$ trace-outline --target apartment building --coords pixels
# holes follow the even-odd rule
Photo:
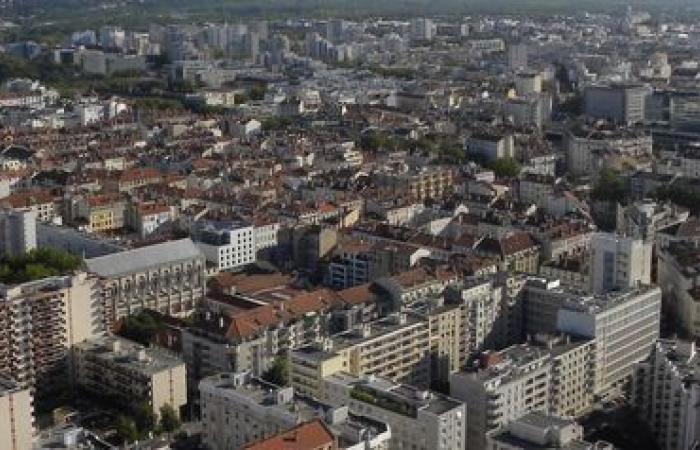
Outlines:
[[[661,301],[661,290],[654,286],[640,286],[636,288],[594,296],[585,296],[567,299],[559,310],[558,321],[559,331],[576,336],[595,340],[595,376],[593,382],[594,395],[601,397],[611,394],[618,394],[626,388],[634,371],[635,364],[646,359],[659,336]]]
[[[331,286],[337,289],[345,289],[371,281],[376,271],[374,267],[374,256],[372,250],[373,244],[359,240],[340,242],[338,246],[334,251],[328,267],[328,278]]]
[[[362,414],[387,424],[391,430],[391,439],[388,446],[389,450],[415,449],[420,450],[449,450],[465,448],[465,423],[467,419],[465,404],[441,394],[422,390],[410,385],[398,384],[391,380],[377,376],[356,377],[342,372],[330,376],[325,379],[325,400],[334,405],[347,405],[350,412]]]
[[[370,374],[384,377],[400,382],[426,387],[430,385],[430,332],[428,322],[415,314],[395,313],[388,317],[366,324],[360,324],[353,330],[332,336],[332,350],[343,358],[343,370],[355,376]]]
[[[436,167],[434,168],[423,168],[420,170],[396,174],[387,174],[382,177],[382,182],[390,187],[393,191],[407,196],[412,199],[419,201],[427,199],[441,199],[443,196],[454,193],[454,173],[452,169],[448,167]]]
[[[653,242],[644,240],[640,238],[629,238],[610,233],[594,233],[591,239],[591,274],[592,290],[595,294],[617,289],[625,289],[635,286],[639,283],[649,285],[651,281]]]
[[[583,439],[584,429],[576,421],[556,415],[549,415],[535,410],[490,433],[487,438],[487,450],[527,450],[534,449],[567,450],[615,450],[613,445],[603,441],[598,441],[594,443],[588,442]]]
[[[316,398],[323,398],[324,394],[323,390],[324,386],[323,380],[327,377],[343,370],[343,365],[344,359],[341,355],[324,350],[318,346],[309,346],[294,350],[290,350],[288,358],[290,383],[296,392]]]
[[[150,406],[157,416],[162,406],[169,405],[178,413],[187,402],[186,372],[184,362],[175,355],[156,348],[146,348],[134,342],[114,336],[104,336],[78,343],[73,348],[73,356],[75,368],[73,382],[91,394],[98,396],[107,396],[116,399],[125,406],[133,406],[134,402],[146,401]]]
[[[64,383],[70,370],[67,357],[69,349],[78,342],[98,336],[104,332],[100,317],[101,309],[97,279],[84,273],[74,275],[53,277],[12,286],[0,285],[0,371],[13,379],[23,388],[29,388],[38,395],[49,394]]]
[[[620,157],[635,158],[649,158],[652,154],[652,137],[646,134],[630,128],[608,128],[596,126],[575,126],[566,134],[565,145],[568,173],[579,176],[588,176],[595,173],[604,167],[607,159]]]
[[[122,195],[113,193],[105,194],[76,195],[67,200],[65,207],[68,222],[86,231],[98,233],[107,232],[123,228],[125,224],[125,218],[127,206],[127,200]]]
[[[700,439],[700,425],[698,421],[698,405],[700,401],[700,384],[698,376],[698,354],[695,342],[669,339],[660,339],[655,344],[648,359],[637,364],[631,387],[630,399],[639,416],[647,425],[655,437],[659,449],[666,450],[677,450],[694,448]]]
[[[223,373],[203,379],[199,385],[202,424],[203,428],[202,440],[205,445],[213,449],[229,449],[252,448],[268,439],[275,443],[275,437],[279,437],[305,423],[321,419],[325,428],[333,434],[341,448],[352,450],[384,450],[393,432],[388,424],[363,413],[355,413],[343,405],[333,405],[308,397],[297,395],[292,387],[281,387],[253,377],[248,373]],[[293,447],[305,449],[314,447]]]
[[[453,374],[450,380],[450,393],[452,397],[462,401],[467,405],[466,448],[480,450],[488,448],[486,437],[487,433],[505,425],[529,412],[536,411],[549,412],[551,405],[550,397],[551,385],[551,359],[548,351],[526,345],[517,345],[496,353],[484,353],[476,366],[469,367],[467,371]]]
[[[670,243],[658,250],[658,283],[663,293],[664,309],[685,333],[693,337],[700,336],[700,271],[700,251],[694,243],[681,241]]]
[[[121,318],[148,308],[166,315],[179,316],[188,316],[205,294],[205,258],[190,239],[186,238],[152,245],[89,259],[85,261],[88,271],[97,274],[101,280],[105,324],[109,327]]]
[[[23,388],[17,383],[11,380],[4,378],[0,378],[0,448],[8,450],[26,450],[32,448],[33,425],[33,413],[32,398],[29,389]]]
[[[257,250],[255,238],[256,234],[252,225],[229,221],[204,221],[195,223],[193,231],[194,240],[206,258],[208,262],[214,265],[218,271],[239,268],[255,262]]]
[[[36,228],[37,217],[36,212],[26,209],[24,210],[8,210],[0,212],[0,251],[6,255],[11,256],[17,256],[29,252],[37,247],[37,237]]]
[[[651,87],[643,85],[619,84],[615,84],[605,85],[604,84],[587,86],[584,91],[584,95],[585,111],[586,115],[594,119],[604,119],[623,125],[638,123],[643,121],[645,117],[645,107],[646,97],[651,94]]]

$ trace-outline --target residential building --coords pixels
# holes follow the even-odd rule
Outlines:
[[[565,136],[565,142],[567,169],[571,175],[582,176],[589,176],[610,165],[615,166],[616,161],[632,161],[636,159],[649,162],[652,154],[652,136],[636,128],[619,128],[597,124],[592,126],[582,125],[576,125],[569,129]]]
[[[610,233],[594,233],[591,238],[591,272],[592,292],[599,293],[629,288],[641,284],[651,284],[652,257],[653,243],[639,238],[625,237]]]
[[[670,339],[660,339],[654,345],[648,358],[637,365],[631,386],[630,399],[639,416],[649,428],[654,436],[658,447],[663,450],[677,450],[693,448],[700,438],[700,426],[698,422],[698,405],[700,401],[700,384],[698,377],[699,361],[695,342]]]
[[[685,333],[692,337],[700,336],[700,305],[698,301],[700,297],[700,249],[692,242],[681,240],[677,242],[670,242],[658,251],[658,283],[663,293],[664,309],[669,316],[681,329]]]
[[[509,134],[505,134],[481,132],[474,134],[467,139],[465,146],[467,153],[476,155],[480,155],[490,162],[503,158],[514,157],[515,155],[514,137]]]
[[[7,210],[0,212],[0,251],[8,256],[17,256],[29,252],[37,247],[37,236],[36,232],[37,222],[37,215],[35,211],[26,209],[24,210]]]
[[[114,336],[103,336],[77,343],[72,350],[75,368],[73,382],[92,395],[109,397],[116,400],[125,406],[134,406],[134,402],[146,402],[157,417],[160,413],[160,409],[166,405],[171,406],[178,415],[187,401],[186,371],[184,362],[175,355],[154,347],[148,348],[134,342]]]
[[[535,450],[539,449],[558,450],[615,450],[613,445],[603,441],[592,443],[585,441],[583,437],[584,433],[583,427],[573,420],[556,415],[550,415],[535,410],[513,421],[507,425],[489,433],[487,446],[488,450]]]
[[[206,221],[195,223],[193,235],[194,239],[209,263],[213,264],[218,271],[239,268],[255,262],[257,248],[255,239],[256,234],[253,226],[237,222],[223,221]]]
[[[74,275],[58,276],[11,286],[0,284],[0,341],[5,342],[0,348],[0,372],[10,377],[23,388],[29,388],[40,396],[51,393],[56,389],[63,388],[71,369],[67,356],[70,348],[77,343],[101,335],[105,330],[101,321],[101,309],[97,279],[84,273]]]
[[[26,450],[32,448],[33,426],[33,414],[32,397],[28,388],[23,388],[17,383],[9,379],[4,378],[0,378],[0,448],[8,450]]]
[[[441,394],[422,390],[410,385],[398,384],[386,378],[375,376],[357,377],[341,372],[325,378],[325,400],[334,405],[347,405],[351,412],[364,415],[387,424],[391,430],[391,439],[388,446],[389,450],[411,449],[422,450],[448,450],[465,448],[465,423],[467,419],[465,404]]]
[[[642,85],[593,85],[585,87],[584,94],[585,111],[586,115],[594,119],[604,119],[621,124],[631,124],[643,122],[645,115],[645,107],[646,97],[650,95],[651,91],[650,87]]]
[[[205,296],[205,259],[193,242],[186,238],[87,259],[85,263],[89,271],[98,275],[101,280],[105,323],[108,328],[118,320],[147,308],[167,315],[184,316],[191,314],[198,302]]]
[[[298,349],[289,351],[288,361],[289,367],[289,375],[290,383],[296,392],[316,398],[324,398],[323,390],[324,386],[323,380],[327,377],[344,369],[343,365],[344,359],[341,355],[324,350],[318,346],[309,346]]]
[[[486,434],[532,411],[541,411],[547,413],[551,407],[551,364],[549,353],[545,350],[525,345],[517,345],[496,353],[484,353],[475,366],[469,366],[466,371],[453,374],[450,380],[450,395],[464,402],[467,406],[466,437],[466,448],[480,450],[488,448]]]
[[[366,450],[384,450],[394,431],[388,424],[365,413],[356,413],[343,405],[332,405],[325,402],[296,394],[292,387],[282,387],[266,382],[247,373],[223,373],[203,379],[199,385],[203,443],[213,449],[257,449],[270,447],[259,447],[269,439],[275,450],[283,448],[276,445],[280,436],[290,436],[289,430],[304,430],[304,424],[320,419],[324,422],[313,426],[317,430],[325,429],[323,435],[332,434],[334,438],[332,449]],[[294,448],[315,448],[303,446]],[[287,446],[293,441],[286,440]],[[297,438],[303,437],[297,433]]]
[[[646,359],[656,340],[659,336],[661,301],[661,291],[658,287],[646,286],[639,286],[634,288],[593,296],[582,296],[565,300],[558,314],[558,329],[562,332],[576,336],[595,340],[595,375],[593,383],[593,392],[598,398],[618,394],[626,389],[633,373],[635,364]]]

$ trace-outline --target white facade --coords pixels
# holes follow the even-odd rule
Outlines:
[[[594,395],[601,396],[619,393],[628,383],[633,372],[635,364],[646,359],[659,335],[660,324],[661,292],[658,287],[643,286],[636,289],[629,289],[625,291],[590,297],[573,298],[566,301],[558,313],[558,327],[560,331],[577,336],[595,339],[596,349],[594,387]]]
[[[653,243],[640,239],[629,238],[609,233],[594,233],[591,238],[591,249],[592,253],[591,274],[592,292],[597,293],[607,292],[613,290],[633,287],[640,283],[647,285],[651,283],[651,276]]]
[[[256,260],[256,234],[254,226],[230,222],[208,222],[195,225],[196,230],[194,234],[197,245],[210,263],[214,264],[217,270],[223,270],[239,268],[252,263]]]
[[[663,450],[682,450],[694,448],[700,439],[700,382],[698,378],[698,357],[696,343],[673,340],[658,340],[649,358],[637,366],[632,384],[631,401],[641,418],[649,427],[656,439],[658,447]]]

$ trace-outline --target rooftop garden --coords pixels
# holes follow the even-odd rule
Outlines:
[[[377,406],[395,413],[409,417],[416,417],[417,411],[414,405],[400,401],[380,392],[378,392],[358,386],[355,386],[350,392],[350,397],[359,401]]]
[[[0,282],[7,284],[17,284],[53,276],[64,275],[76,270],[82,266],[82,259],[78,257],[63,251],[51,248],[37,248],[27,253],[19,255],[13,256],[4,255],[0,257]]]

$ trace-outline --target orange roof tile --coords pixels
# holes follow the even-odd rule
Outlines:
[[[337,449],[337,442],[334,435],[319,418],[310,422],[301,424],[289,430],[272,437],[245,446],[244,449],[249,450],[314,450],[330,448]]]

